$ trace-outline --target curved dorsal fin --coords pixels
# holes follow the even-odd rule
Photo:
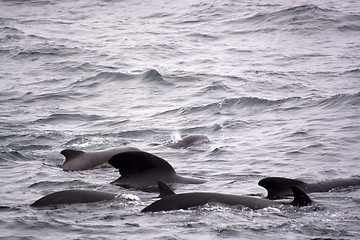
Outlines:
[[[292,195],[291,186],[296,186],[298,187],[304,185],[305,183],[301,181],[293,179],[277,177],[268,177],[263,179],[258,182],[258,185],[264,187],[268,192],[268,198],[275,198],[281,196]]]
[[[294,195],[294,199],[291,204],[295,206],[304,206],[309,205],[312,201],[306,193],[304,192],[299,188],[295,186],[291,186],[291,190],[292,190]]]
[[[109,160],[109,164],[118,169],[121,175],[125,177],[131,175],[140,173],[152,169],[158,169],[162,171],[175,172],[173,168],[168,162],[161,158],[146,152],[138,151],[129,151],[127,152],[119,153],[115,155]]]
[[[86,153],[83,151],[70,149],[66,149],[62,151],[61,150],[61,154],[65,156],[66,160],[67,161],[68,161],[79,156],[80,155]]]
[[[161,181],[158,181],[158,184],[160,195],[157,197],[161,198],[166,197],[171,195],[175,195],[175,193],[168,185]]]

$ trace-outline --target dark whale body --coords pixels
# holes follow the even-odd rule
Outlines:
[[[144,189],[149,189],[153,187],[157,187],[157,182],[160,181],[167,183],[175,183],[194,184],[198,184],[206,182],[205,180],[197,178],[183,177],[178,175],[173,168],[168,162],[161,158],[152,154],[146,152],[140,151],[132,151],[128,152],[125,152],[114,155],[109,161],[112,166],[118,169],[121,176],[116,180],[111,183],[112,184],[129,188]]]
[[[64,170],[71,171],[75,171],[86,170],[91,169],[103,164],[108,163],[109,159],[114,155],[121,152],[136,150],[138,151],[139,149],[131,147],[121,147],[117,148],[113,148],[104,150],[96,151],[89,151],[87,152],[78,150],[70,149],[66,149],[60,152],[66,157],[65,161],[61,167]]]
[[[88,190],[65,190],[63,191],[55,192],[45,196],[39,199],[32,204],[30,205],[33,207],[43,207],[47,206],[63,204],[84,203],[88,203],[101,201],[113,199],[116,197],[116,194],[104,192]]]
[[[163,197],[159,200],[154,202],[142,210],[142,212],[147,212],[168,211],[173,210],[186,209],[192,207],[200,206],[212,202],[216,202],[232,206],[243,206],[255,210],[272,206],[276,206],[284,204],[280,202],[271,200],[251,197],[217,193],[197,192],[191,193],[175,194],[165,183],[159,182],[160,196]],[[310,204],[311,202],[310,198],[302,191],[296,187],[292,187],[294,194],[294,200],[290,204],[298,206],[304,206]]]
[[[276,177],[268,177],[260,180],[258,184],[266,189],[268,193],[268,198],[272,199],[279,198],[286,196],[290,196],[294,194],[293,193],[290,187],[295,186],[299,188],[306,193],[319,192],[326,192],[332,189],[339,188],[348,187],[354,185],[360,185],[360,178],[336,179],[332,180],[328,180],[315,183],[306,183],[298,180],[286,178]]]

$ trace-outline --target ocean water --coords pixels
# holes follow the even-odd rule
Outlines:
[[[60,167],[64,160],[59,151],[68,148],[90,151],[122,146],[133,146],[165,158],[180,175],[204,178],[207,182],[201,185],[176,185],[175,192],[205,191],[265,197],[267,192],[256,184],[262,178],[272,176],[295,178],[307,182],[360,176],[360,1],[337,1],[280,1],[139,1],[133,0],[115,1],[93,0],[69,1],[42,0],[18,1],[0,1],[0,134],[1,142],[0,165],[0,235],[2,239],[281,239],[360,239],[360,189],[355,187],[310,195],[315,204],[302,208],[289,207],[261,209],[256,211],[213,204],[189,210],[154,213],[139,213],[143,208],[155,200],[156,193],[127,189],[108,184],[119,177],[118,171],[108,165],[80,172],[64,172]],[[118,193],[118,199],[98,203],[66,205],[42,209],[31,208],[30,204],[44,195],[66,189],[90,189]],[[190,134],[204,134],[210,139],[210,143],[183,149],[174,149],[164,146],[178,137]]]

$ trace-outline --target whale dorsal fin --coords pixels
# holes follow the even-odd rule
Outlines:
[[[297,186],[297,187],[305,185],[305,183],[301,181],[293,179],[277,177],[269,177],[263,179],[258,182],[258,185],[264,187],[268,192],[268,198],[277,198],[281,196],[293,195],[292,194],[291,186]]]
[[[66,160],[65,162],[75,158],[79,156],[80,155],[86,153],[83,151],[70,149],[66,149],[62,151],[61,150],[61,154],[65,156]]]
[[[127,152],[123,152],[115,155],[109,160],[109,164],[118,169],[122,177],[125,177],[131,175],[138,174],[144,172],[148,170],[158,170],[164,172],[164,171],[171,172],[175,173],[175,171],[171,165],[168,162],[161,158],[149,153],[140,151],[129,151]]]
[[[306,193],[304,192],[299,188],[295,186],[291,186],[291,190],[292,190],[294,195],[294,199],[291,204],[295,206],[304,206],[309,205],[312,201]]]
[[[166,197],[171,195],[175,195],[175,193],[168,185],[161,181],[158,181],[158,184],[160,195],[157,197],[161,198]]]

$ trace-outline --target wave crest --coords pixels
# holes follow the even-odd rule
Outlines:
[[[318,105],[325,108],[334,108],[339,107],[344,105],[347,106],[360,106],[360,92],[358,92],[354,94],[338,94],[330,97],[326,99],[319,102]]]
[[[133,81],[137,81],[140,83],[144,83],[148,82],[150,83],[169,84],[158,71],[154,69],[149,70],[139,74],[130,74],[118,72],[101,72],[91,77],[79,80],[72,84],[75,87],[93,87],[101,84],[105,82],[106,83],[126,81],[133,80]]]
[[[239,97],[237,98],[226,98],[218,102],[207,104],[202,106],[198,106],[186,107],[175,109],[164,112],[160,115],[166,114],[170,114],[179,113],[182,115],[205,113],[218,114],[231,114],[232,111],[237,111],[241,110],[248,111],[259,111],[275,109],[286,103],[291,102],[297,101],[302,98],[297,97],[287,98],[276,100],[271,100],[263,98],[253,97]]]

